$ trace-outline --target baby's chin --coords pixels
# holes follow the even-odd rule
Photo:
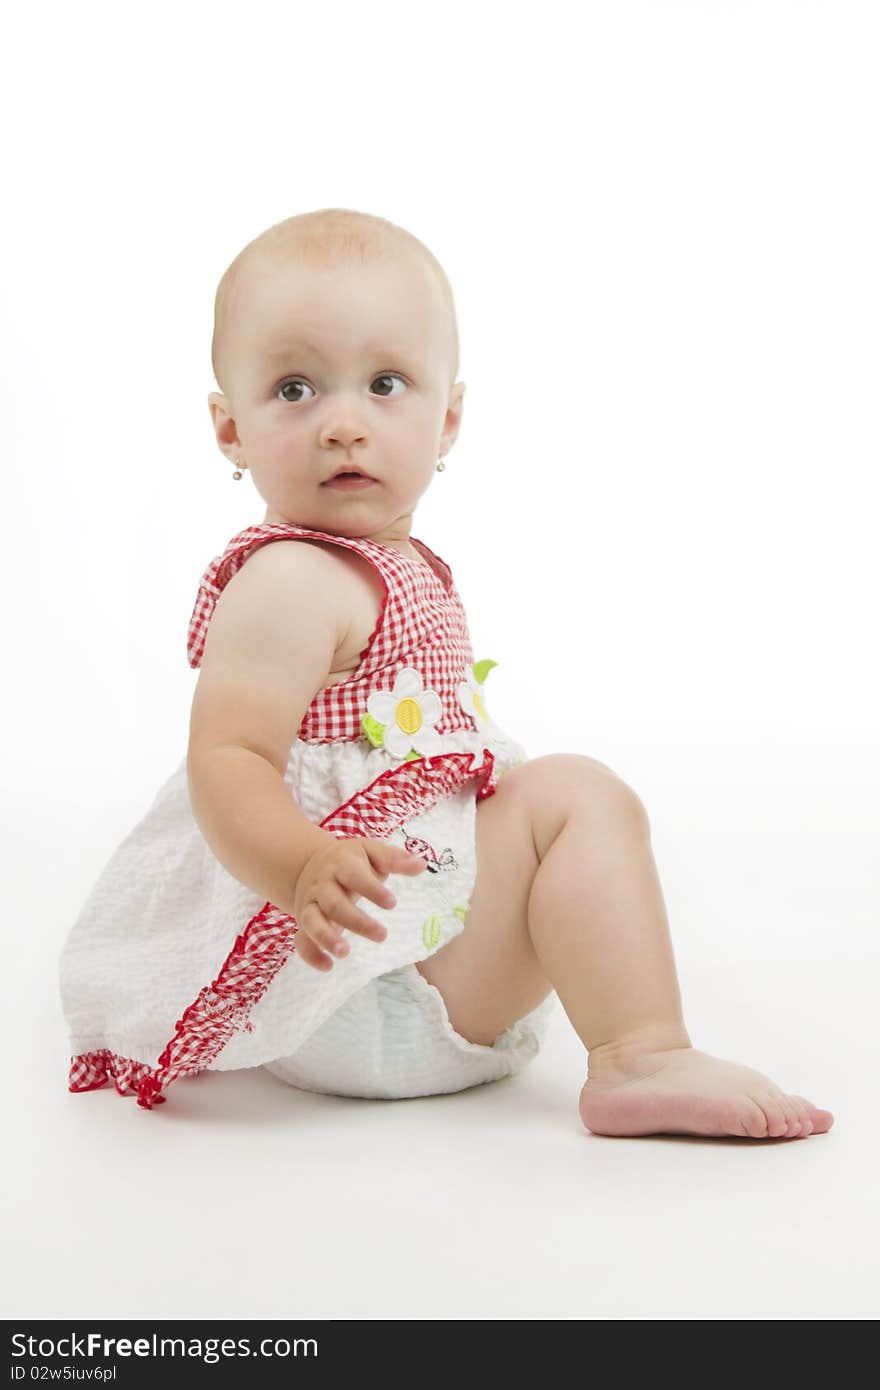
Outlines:
[[[262,525],[293,526],[347,536],[354,539],[370,535],[388,525],[395,517],[376,512],[375,508],[351,506],[302,509],[286,508],[282,510],[274,508],[267,509]]]

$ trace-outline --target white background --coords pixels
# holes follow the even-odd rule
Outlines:
[[[7,1228],[12,1241],[7,1317],[845,1318],[876,1317],[876,1034],[880,737],[877,624],[880,23],[872,3],[475,3],[44,5],[7,21],[2,247],[5,739]],[[217,451],[207,406],[214,289],[244,243],[284,216],[332,205],[388,216],[422,238],[444,264],[457,298],[466,398],[461,436],[419,506],[413,531],[450,563],[469,615],[475,655],[499,661],[486,686],[492,715],[535,755],[568,749],[609,762],[648,806],[694,1045],[754,1066],[836,1114],[830,1134],[793,1143],[597,1139],[576,1115],[585,1052],[562,1015],[546,1051],[520,1079],[454,1096],[392,1104],[300,1095],[260,1072],[207,1075],[150,1113],[108,1091],[71,1096],[55,964],[65,936],[98,872],[184,754],[195,673],[186,664],[186,629],[200,574],[236,531],[263,518],[262,500]]]

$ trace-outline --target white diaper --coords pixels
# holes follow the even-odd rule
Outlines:
[[[503,1031],[491,1046],[470,1042],[452,1028],[441,992],[424,978],[413,962],[372,979],[319,1026],[293,1055],[264,1064],[267,1071],[289,1084],[304,1090],[364,1098],[395,1099],[454,1092],[517,1073],[537,1056],[558,998],[552,991],[535,1010]]]

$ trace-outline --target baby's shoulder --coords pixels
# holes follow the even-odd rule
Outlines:
[[[270,607],[277,621],[286,624],[294,612],[301,612],[304,600],[310,605],[324,610],[325,617],[334,623],[337,634],[334,673],[348,669],[358,658],[379,620],[385,596],[385,586],[377,570],[363,554],[344,545],[311,537],[278,539],[257,547],[228,582],[224,594],[237,585],[234,601],[264,614]]]
[[[341,543],[310,536],[306,537],[285,537],[259,546],[251,553],[234,578],[247,575],[247,582],[261,587],[274,582],[288,591],[293,584],[301,596],[303,589],[327,586],[328,591],[348,601],[366,585],[371,593],[384,594],[384,584],[376,568],[365,555]]]

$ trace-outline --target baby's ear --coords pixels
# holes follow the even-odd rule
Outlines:
[[[232,442],[235,434],[235,426],[230,402],[224,394],[216,392],[212,392],[208,394],[207,402],[213,426],[219,443]]]
[[[236,425],[230,409],[230,401],[221,393],[211,392],[207,399],[217,444],[221,451],[225,453],[227,447],[238,446],[240,442],[237,433]]]

